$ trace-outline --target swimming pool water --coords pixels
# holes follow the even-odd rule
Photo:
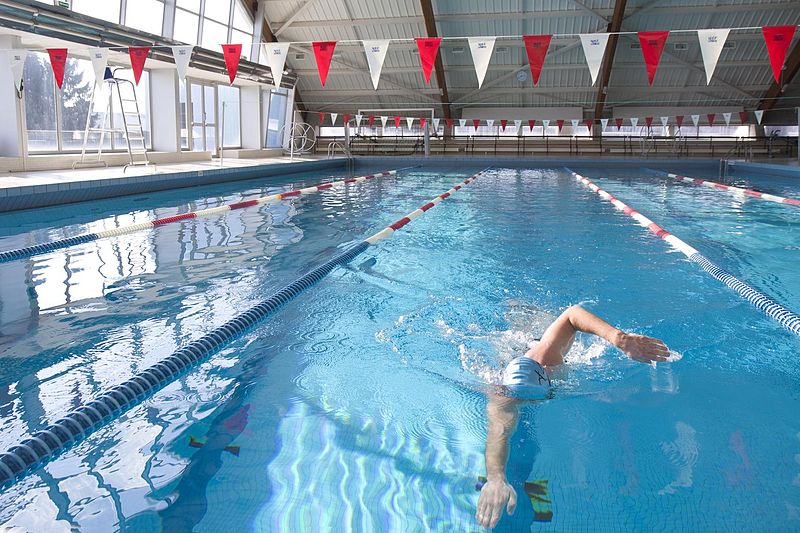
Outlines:
[[[0,496],[0,524],[32,531],[106,530],[147,531],[481,531],[474,518],[486,433],[484,386],[563,308],[578,302],[624,329],[663,338],[683,359],[654,368],[628,360],[613,348],[590,338],[580,338],[556,384],[553,400],[524,407],[507,468],[521,479],[548,479],[553,521],[534,523],[531,505],[520,486],[517,513],[500,521],[497,531],[603,531],[796,530],[800,525],[800,418],[797,412],[799,340],[559,169],[493,169],[289,304],[275,317]],[[0,266],[0,444],[4,449],[110,385],[119,382],[237,314],[353,242],[365,238],[480,169],[431,167],[298,199],[160,227],[155,230],[83,245]],[[794,311],[800,310],[800,279],[795,268],[800,210],[668,181],[648,170],[614,170],[577,166],[578,171]],[[207,206],[281,190],[252,181],[0,216],[0,250],[179,212],[170,205]],[[304,175],[291,183],[316,183],[322,176]],[[761,186],[770,191],[798,197],[798,192]]]

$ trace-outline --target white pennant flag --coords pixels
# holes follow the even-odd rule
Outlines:
[[[468,39],[478,81],[478,87],[481,87],[486,74],[493,50],[496,38],[494,37],[472,37]]]
[[[707,84],[709,84],[715,70],[720,55],[729,34],[730,29],[707,29],[703,30],[697,30],[702,55],[707,79]]]
[[[519,133],[521,133],[521,128],[522,120],[516,119],[514,122],[516,130]]]
[[[601,125],[601,130],[604,131],[607,127],[609,120],[608,118],[602,118],[604,119],[600,119]]]
[[[730,124],[731,117],[732,113],[728,112],[729,113],[723,113],[723,117],[727,126],[731,125]]]
[[[576,119],[571,119],[571,123],[573,131],[574,133],[577,128],[579,124],[580,120]]]
[[[545,130],[549,127],[550,121],[551,123],[550,119],[546,119],[542,120],[543,127],[543,131],[547,131]]]
[[[581,34],[580,36],[586,60],[589,67],[593,85],[595,84],[604,55],[608,40],[609,33],[596,33],[594,34]]]
[[[407,117],[406,120],[408,128],[408,129],[412,129],[414,118],[412,117]]]
[[[699,122],[699,119],[700,115],[698,114],[694,114],[690,116],[693,123],[694,127],[697,127]]]
[[[17,90],[21,90],[25,62],[27,57],[28,51],[26,50],[8,50],[7,53],[11,68],[14,83]]]
[[[374,89],[377,90],[383,65],[390,40],[368,40],[363,42],[364,49],[367,59],[373,85]]]
[[[335,125],[337,117],[338,117],[338,113],[330,113],[331,118],[332,122],[332,125]]]
[[[635,117],[630,119],[632,127],[635,129],[637,127],[638,123],[638,117]]]
[[[108,48],[91,48],[88,50],[95,76],[95,80],[98,85],[103,83],[105,76],[105,72],[108,61]]]
[[[363,114],[356,114],[355,117],[356,123],[356,127],[360,129],[360,125],[363,118]]]
[[[186,72],[189,64],[194,46],[190,45],[184,46],[175,46],[171,47],[174,60],[179,78],[182,82],[185,78]]]
[[[487,119],[486,121],[487,125],[489,128],[493,127],[493,125],[495,121],[494,119]]]
[[[459,126],[462,128],[464,128],[466,124],[466,119],[459,119]]]
[[[290,45],[288,42],[276,42],[272,43],[266,43],[262,44],[264,56],[271,71],[275,87],[280,87],[284,67]]]
[[[380,120],[382,125],[382,128],[385,128],[388,120],[388,116],[380,116]]]
[[[669,121],[669,117],[667,116],[661,116],[660,119],[663,127],[667,127]]]
[[[438,131],[440,120],[439,118],[432,118],[433,126],[434,131]]]
[[[762,119],[764,111],[762,110],[755,110],[754,113],[755,116],[759,125],[761,124]]]

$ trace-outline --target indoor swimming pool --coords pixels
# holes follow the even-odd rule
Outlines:
[[[477,178],[284,305],[280,311],[153,395],[0,493],[0,526],[24,531],[121,530],[130,531],[482,531],[475,518],[479,479],[485,472],[487,384],[498,383],[504,364],[525,351],[559,311],[578,303],[624,330],[664,339],[677,360],[653,366],[632,361],[603,341],[581,335],[554,379],[553,399],[524,405],[507,464],[510,479],[535,482],[545,493],[531,500],[519,483],[517,512],[501,519],[495,531],[790,531],[800,529],[800,414],[795,407],[800,375],[800,339],[579,182],[563,167],[528,169],[476,166],[425,166],[200,218],[190,218],[0,263],[0,449],[8,449],[70,411],[242,313],[281,288],[479,172]],[[572,168],[701,252],[714,263],[791,310],[800,312],[800,208],[677,181],[644,166],[618,169],[576,162]],[[0,215],[0,252],[261,197],[347,177],[303,173],[280,182],[252,180]],[[787,197],[800,198],[797,179],[736,175],[733,183]],[[357,167],[360,176],[403,166]]]

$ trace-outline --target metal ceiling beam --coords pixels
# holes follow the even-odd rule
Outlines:
[[[618,39],[618,33],[622,26],[627,0],[616,0],[613,15],[607,30],[610,33],[604,56],[602,70],[600,76],[600,84],[598,88],[598,94],[595,105],[594,116],[595,120],[599,120],[602,116],[604,106],[607,92],[607,88],[615,56]]]
[[[305,2],[299,6],[291,16],[287,20],[283,22],[280,26],[274,33],[276,37],[280,35],[284,32],[310,7],[318,0],[305,0]]]
[[[441,57],[441,53],[437,53],[436,58],[435,66],[437,82],[441,92],[441,97],[442,111],[444,118],[451,118],[450,105],[449,97],[446,83],[445,74]],[[432,5],[431,0],[420,0],[421,7],[425,24],[427,34],[429,38],[433,38],[438,37],[435,18]]]
[[[768,111],[772,109],[777,101],[783,96],[783,88],[792,82],[800,69],[800,41],[798,41],[790,53],[785,63],[785,68],[782,73],[783,83],[781,84],[773,81],[771,86],[759,104],[758,109]]]

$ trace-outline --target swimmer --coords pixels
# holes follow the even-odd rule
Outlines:
[[[517,503],[516,491],[506,478],[506,467],[509,456],[509,442],[516,429],[519,413],[518,404],[524,400],[542,400],[547,398],[550,392],[550,380],[548,372],[564,363],[564,357],[569,350],[578,331],[595,335],[604,339],[618,348],[633,360],[645,363],[669,361],[669,351],[664,342],[654,338],[623,332],[579,306],[572,306],[565,311],[546,329],[540,341],[523,355],[511,361],[503,373],[503,386],[495,393],[490,393],[487,408],[488,427],[485,452],[486,482],[481,489],[476,516],[479,524],[492,529],[500,519],[505,507],[509,515],[513,514]]]

